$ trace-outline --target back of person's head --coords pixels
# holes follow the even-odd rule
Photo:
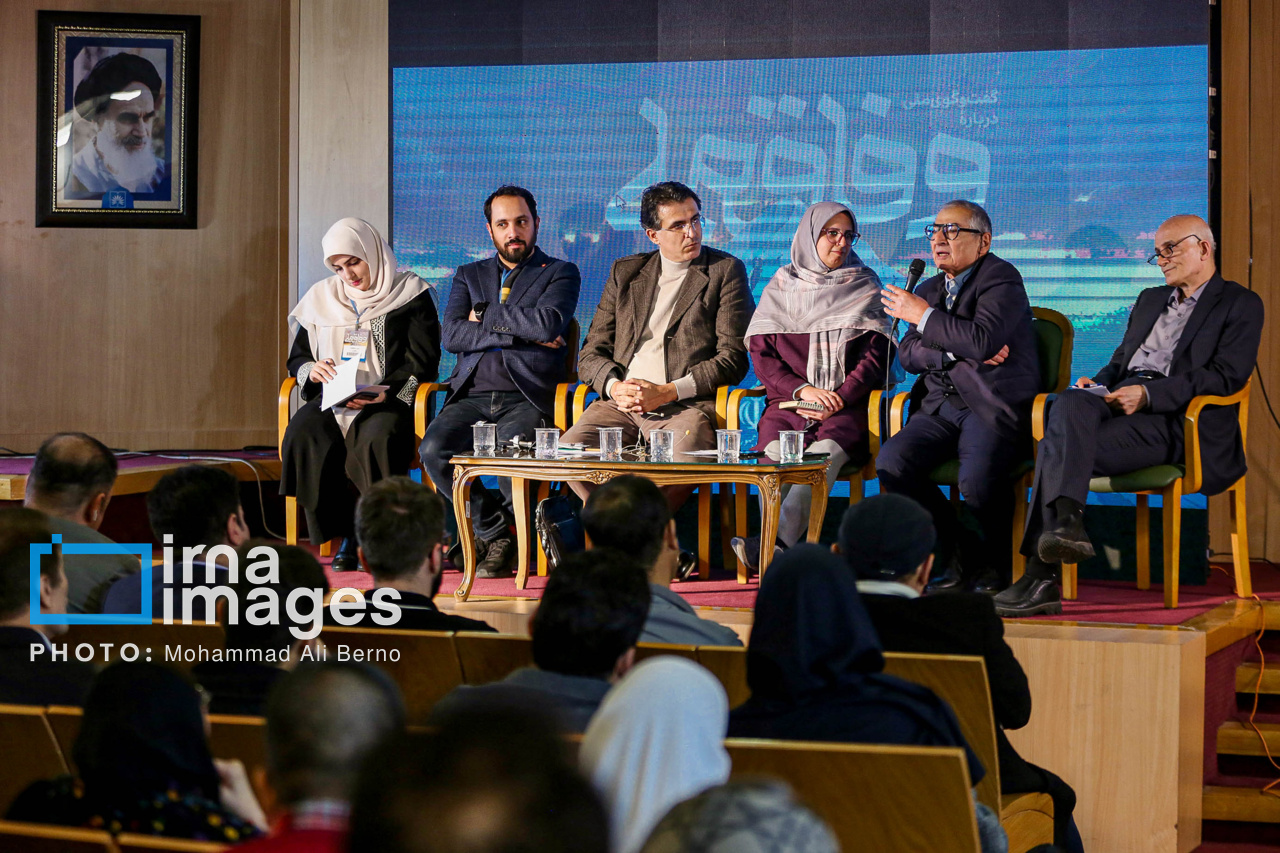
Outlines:
[[[282,806],[291,807],[310,799],[350,800],[361,764],[371,751],[384,739],[404,728],[404,708],[398,688],[383,671],[355,662],[328,662],[302,665],[277,681],[269,696],[266,709],[268,777]]]
[[[265,540],[249,540],[236,551],[241,572],[233,589],[238,606],[237,620],[234,624],[223,618],[226,648],[249,650],[287,649],[298,642],[290,628],[310,628],[313,621],[296,618],[293,614],[310,612],[306,606],[300,605],[296,609],[286,606],[290,596],[297,589],[317,590],[322,597],[328,589],[328,582],[323,567],[310,552],[300,547],[269,542]],[[262,625],[251,624],[246,613],[258,599],[249,597],[254,590],[269,590],[279,603],[278,617]],[[280,579],[275,583],[255,583],[248,579],[246,569],[269,558],[264,551],[274,552]]]
[[[787,784],[775,780],[751,779],[731,782],[709,789],[677,805],[662,819],[642,848],[642,853],[838,853],[840,846],[832,831],[818,815],[796,800]]]
[[[65,432],[53,435],[44,441],[37,452],[26,486],[32,498],[41,509],[64,517],[78,514],[95,495],[110,493],[117,477],[118,465],[115,455],[99,440],[81,432]]]
[[[442,539],[444,531],[444,502],[431,489],[406,477],[397,476],[384,479],[372,486],[359,500],[356,510],[355,526],[358,543],[370,571],[378,582],[395,580],[415,575]]]
[[[53,532],[46,515],[38,511],[21,507],[0,508],[0,619],[12,618],[29,610],[31,590],[31,545],[36,544],[50,546],[52,553],[41,557],[40,568],[42,577],[47,578],[51,586],[60,587],[64,581],[60,545],[51,545]]]
[[[859,580],[895,580],[914,573],[933,550],[936,540],[936,533],[931,514],[912,498],[899,494],[887,493],[868,498],[848,508],[839,526],[838,543],[841,555]]]
[[[98,805],[113,803],[130,806],[141,800],[175,791],[178,796],[195,795],[219,802],[219,781],[206,739],[201,696],[186,674],[155,663],[125,662],[110,665],[96,676],[86,697],[81,726],[73,747],[73,756],[88,799]]]
[[[622,475],[611,480],[593,491],[584,506],[581,515],[581,522],[594,547],[612,548],[629,554],[647,570],[656,562],[663,546],[664,536],[672,518],[669,506],[660,489],[649,479],[635,475]]]
[[[531,625],[533,658],[539,669],[563,674],[605,678],[611,674],[620,657],[637,644],[648,614],[651,596],[644,570],[625,553],[609,549],[593,549],[569,555],[550,577]]]
[[[218,468],[200,465],[188,465],[166,475],[147,493],[146,501],[151,528],[156,538],[162,541],[165,535],[171,535],[175,546],[221,545],[226,540],[228,519],[241,513],[238,482],[231,474]]]
[[[353,801],[349,853],[608,853],[609,831],[606,812],[592,787],[570,763],[552,718],[523,709],[469,703],[464,711],[444,717],[436,733],[400,736],[387,742],[366,761]]]

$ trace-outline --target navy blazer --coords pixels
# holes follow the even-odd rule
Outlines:
[[[1201,288],[1196,304],[1178,340],[1168,377],[1145,383],[1151,413],[1176,415],[1184,411],[1193,397],[1201,395],[1226,396],[1240,391],[1254,370],[1264,319],[1264,303],[1256,293],[1215,273]],[[1211,495],[1225,490],[1245,474],[1247,468],[1236,406],[1206,408],[1200,419],[1199,431],[1202,460],[1202,492]],[[1131,312],[1125,334],[1109,363],[1093,378],[1097,383],[1114,387],[1123,380],[1133,355],[1148,336],[1169,299],[1173,288],[1163,285],[1142,290]]]
[[[455,276],[442,322],[442,341],[444,349],[459,356],[449,381],[451,388],[446,404],[457,396],[487,350],[500,347],[506,367],[514,383],[540,411],[551,413],[556,385],[567,380],[566,350],[540,345],[565,334],[574,315],[580,290],[580,274],[575,264],[549,257],[537,247],[514,281],[506,303],[499,302],[503,266],[497,256],[459,267]],[[474,304],[488,302],[482,323],[467,320]]]
[[[945,276],[940,273],[921,283],[915,292],[934,308],[922,332],[912,324],[900,344],[900,361],[907,372],[922,374],[911,391],[914,406],[926,393],[925,372],[942,370],[947,351],[959,359],[947,373],[964,403],[989,427],[1012,438],[1029,434],[1030,410],[1034,397],[1041,391],[1041,377],[1031,309],[1020,273],[1013,265],[989,252],[976,262],[976,267],[962,287],[951,312],[945,309]],[[1007,345],[1010,351],[1001,365],[983,364]]]

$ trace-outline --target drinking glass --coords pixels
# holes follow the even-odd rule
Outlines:
[[[786,464],[800,463],[803,459],[805,431],[795,430],[784,430],[779,433],[781,447],[780,456],[781,463]]]
[[[548,428],[535,428],[535,456],[539,459],[558,459],[558,449],[560,438],[560,429],[555,427]]]
[[[494,456],[496,448],[496,423],[489,423],[479,422],[473,425],[473,452],[475,456]]]
[[[740,452],[741,430],[716,430],[717,442],[717,462],[737,464],[740,460]]]
[[[674,461],[674,431],[669,429],[654,429],[649,432],[649,448],[651,461],[669,463]]]
[[[623,431],[621,427],[598,428],[601,456],[601,460],[613,462],[622,461]]]

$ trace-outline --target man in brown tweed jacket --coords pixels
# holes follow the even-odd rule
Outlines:
[[[642,196],[640,221],[657,251],[623,257],[614,263],[579,357],[579,377],[600,395],[564,437],[566,441],[596,445],[598,427],[622,427],[624,446],[646,441],[651,429],[674,430],[676,460],[685,451],[715,447],[715,392],[719,385],[734,385],[744,378],[750,365],[743,337],[753,308],[744,265],[737,257],[703,246],[699,196],[690,188],[675,181],[651,185]],[[682,485],[664,490],[673,508],[679,506],[692,490]],[[573,483],[573,488],[585,500],[592,486],[588,483]]]

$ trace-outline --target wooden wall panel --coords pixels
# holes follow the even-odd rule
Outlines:
[[[287,300],[287,144],[289,7],[287,0],[63,0],[58,9],[200,15],[202,19],[199,143],[199,227],[194,231],[34,228],[36,13],[45,0],[6,0],[0,4],[0,116],[0,149],[6,153],[0,176],[0,366],[0,445],[30,452],[46,435],[59,430],[86,430],[117,448],[225,448],[275,443],[274,398],[283,374],[284,332],[281,320]]]
[[[387,0],[295,0],[298,4],[298,196],[296,221],[297,297],[330,273],[322,261],[320,240],[335,220],[351,215],[369,221],[389,239],[390,201],[388,13]]]
[[[1224,276],[1251,287],[1263,298],[1268,316],[1257,361],[1273,406],[1280,409],[1280,342],[1274,333],[1280,318],[1280,290],[1273,281],[1280,265],[1275,228],[1280,225],[1276,207],[1280,186],[1280,166],[1275,155],[1275,135],[1280,126],[1280,109],[1275,101],[1280,92],[1280,7],[1275,0],[1222,0],[1222,26],[1222,184],[1221,260]],[[1280,562],[1280,433],[1267,406],[1256,374],[1249,419],[1248,481],[1250,545],[1252,556]],[[1215,501],[1212,517],[1213,549],[1217,552],[1230,551],[1219,501]]]

